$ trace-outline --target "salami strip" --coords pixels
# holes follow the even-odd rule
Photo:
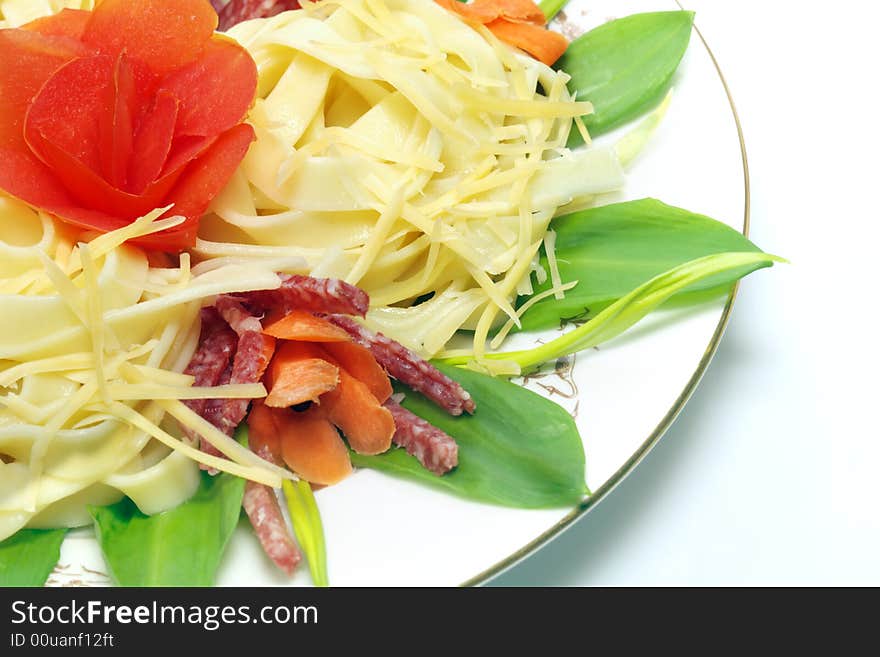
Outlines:
[[[396,429],[392,439],[395,444],[403,448],[420,462],[426,469],[435,474],[442,475],[458,465],[458,446],[454,439],[438,428],[389,399],[383,404],[392,414]]]
[[[274,339],[262,334],[262,327],[259,320],[248,312],[238,301],[231,297],[221,295],[215,305],[220,315],[238,335],[238,344],[233,360],[229,383],[236,384],[256,383],[260,381],[274,350]],[[223,401],[217,427],[230,436],[247,414],[249,399],[231,399]]]
[[[259,333],[263,330],[259,319],[248,312],[236,298],[226,295],[218,296],[215,306],[216,312],[240,338],[245,334],[249,332],[254,332]]]
[[[301,553],[289,530],[274,491],[266,485],[248,481],[245,486],[245,490],[242,505],[265,552],[276,565],[287,574],[291,575],[301,560]],[[271,454],[265,446],[256,453],[267,461],[275,462]]]
[[[369,307],[369,297],[364,291],[357,287],[337,279],[317,278],[307,276],[279,274],[283,284],[277,289],[251,292],[241,296],[255,313],[264,313],[268,311],[287,313],[295,309],[319,313],[354,315],[364,317]]]
[[[199,383],[197,378],[197,385],[217,385],[258,382],[266,368],[274,348],[274,339],[261,333],[262,328],[259,320],[245,310],[239,302],[232,297],[220,296],[213,308],[202,309],[203,325],[200,346],[187,368],[187,372],[200,372],[203,377],[211,376],[211,382]],[[231,436],[246,415],[249,403],[248,399],[210,399],[206,400],[190,400],[197,404],[187,403],[191,408],[220,430]],[[185,429],[186,435],[200,440],[200,449],[210,455],[223,456],[211,443]],[[223,336],[222,348],[233,345],[234,354],[229,350],[224,351],[225,358],[221,359],[217,354],[220,338],[215,336]],[[212,474],[216,474],[216,470],[202,466]]]
[[[220,428],[225,403],[229,400],[219,399],[208,399],[201,416],[216,427]],[[200,449],[207,454],[225,458],[225,456],[211,443],[200,438]],[[225,385],[230,382],[232,367],[232,359],[222,374],[217,385]],[[200,464],[201,468],[206,470],[213,475],[217,474],[217,470]]]
[[[230,365],[239,339],[222,318],[215,308],[210,307],[201,309],[201,329],[198,348],[184,372],[194,377],[194,386],[218,386],[223,373]],[[208,401],[204,399],[196,399],[183,402],[197,413],[202,414]]]
[[[336,314],[327,316],[328,320],[347,331],[358,343],[369,349],[378,363],[392,376],[411,388],[423,394],[452,415],[457,416],[463,412],[474,413],[475,403],[468,393],[457,383],[439,371],[432,365],[404,346],[380,333],[374,333],[349,317]]]
[[[218,13],[219,19],[218,30],[225,31],[242,21],[257,18],[265,18],[273,16],[284,11],[301,8],[298,0],[229,0],[225,3],[221,0],[212,0],[212,4]]]
[[[212,386],[230,383],[254,383],[259,381],[269,361],[275,340],[262,334],[260,321],[252,315],[233,297],[221,296],[213,307],[202,309],[202,325],[199,347],[185,371],[194,376],[196,385]],[[301,559],[301,553],[289,531],[274,491],[268,486],[249,481],[245,485],[245,489],[242,505],[266,554],[281,570],[291,575]],[[231,435],[247,413],[249,400],[207,399],[186,401],[192,409],[226,434]],[[209,454],[223,456],[211,443],[201,440],[200,449]],[[270,453],[264,449],[257,454],[262,458],[274,462]],[[187,435],[198,438],[187,429]],[[210,474],[217,474],[215,470],[208,468]]]
[[[195,386],[216,386],[228,383],[232,365],[232,360],[239,340],[235,333],[222,318],[214,307],[201,309],[201,327],[199,345],[184,373],[193,376]],[[192,410],[216,425],[212,418],[213,410],[221,400],[196,399],[182,402]],[[184,433],[206,453],[214,455],[221,455],[219,451],[206,441],[202,440],[201,436],[187,427],[183,427]]]

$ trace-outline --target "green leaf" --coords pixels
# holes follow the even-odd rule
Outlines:
[[[38,587],[44,585],[48,577],[58,562],[60,554],[60,548],[68,529],[53,529],[49,530],[33,529],[22,529],[0,543],[0,587]]]
[[[90,508],[95,523],[97,537],[115,583],[124,586],[212,586],[226,546],[239,519],[245,483],[244,479],[224,473],[212,476],[202,471],[200,487],[192,498],[177,507],[152,516],[144,515],[129,498],[111,506]]]
[[[688,46],[693,22],[693,11],[670,11],[637,14],[606,23],[574,40],[555,66],[570,75],[569,89],[577,94],[578,100],[592,101],[595,113],[584,118],[592,137],[604,133],[642,114],[660,101],[670,85],[673,76]],[[578,131],[572,131],[571,146],[581,142]]]
[[[295,533],[307,559],[314,584],[319,587],[325,587],[329,586],[325,540],[322,522],[315,498],[311,486],[307,481],[301,480],[294,482],[285,479],[282,484]]]
[[[486,355],[487,359],[516,362],[524,373],[530,371],[544,363],[601,344],[624,332],[675,294],[695,284],[715,276],[733,271],[750,271],[756,268],[771,266],[775,262],[786,262],[782,258],[760,252],[724,253],[706,256],[680,265],[648,281],[606,308],[591,320],[556,339],[533,349],[510,352],[491,353]],[[466,365],[471,358],[462,356],[445,360],[447,364]]]
[[[407,390],[403,406],[455,438],[459,448],[459,466],[443,476],[433,475],[402,449],[396,448],[377,456],[351,455],[356,466],[372,468],[445,489],[467,498],[508,506],[526,508],[564,507],[576,504],[588,493],[584,478],[585,458],[581,439],[570,415],[558,405],[520,386],[475,372],[438,365],[446,374],[460,382],[476,401],[476,414],[453,417],[419,394]]]
[[[547,22],[551,21],[562,8],[567,4],[568,0],[541,0],[537,3],[545,16]]]
[[[579,281],[574,288],[565,292],[565,299],[546,298],[536,303],[523,314],[522,325],[524,331],[558,326],[561,319],[593,315],[648,280],[676,266],[707,255],[726,252],[760,252],[758,248],[738,231],[708,217],[670,206],[653,199],[644,199],[588,209],[555,219],[551,227],[556,233],[556,255],[562,282]],[[681,292],[685,294],[730,287],[737,279],[767,264],[757,262],[737,269],[725,271],[700,279]],[[549,280],[535,288],[539,292],[552,287]],[[545,254],[541,262],[548,272]]]

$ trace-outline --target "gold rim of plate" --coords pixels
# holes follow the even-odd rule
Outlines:
[[[552,527],[512,554],[461,584],[466,587],[483,585],[493,578],[530,556],[586,515],[629,475],[658,442],[675,420],[697,387],[716,351],[728,323],[739,286],[738,282],[731,291],[709,343],[695,371],[674,403],[648,437],[620,468],[590,496],[581,501],[574,509]],[[706,50],[719,77],[728,100],[737,132],[741,152],[744,181],[744,212],[742,234],[749,236],[750,220],[750,194],[749,171],[744,136],[736,107],[728,85],[715,56],[696,24],[694,30]],[[684,10],[681,2],[675,1]]]

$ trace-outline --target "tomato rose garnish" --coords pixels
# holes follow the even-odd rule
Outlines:
[[[67,10],[16,29],[0,30],[0,185],[0,189],[79,228],[104,232],[120,228],[153,209],[173,204],[167,216],[182,215],[186,220],[178,226],[134,241],[145,248],[178,251],[194,245],[199,219],[213,198],[221,191],[244,156],[255,135],[253,129],[243,121],[256,96],[257,69],[250,55],[235,41],[214,33],[219,19],[208,0],[103,0],[92,12]]]

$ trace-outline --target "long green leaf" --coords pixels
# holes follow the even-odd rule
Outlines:
[[[95,524],[97,537],[114,581],[121,586],[212,586],[226,546],[239,519],[245,483],[244,479],[223,473],[212,477],[203,471],[200,487],[192,498],[177,507],[153,516],[145,516],[128,497],[115,505],[90,508]]]
[[[650,280],[609,306],[588,322],[556,339],[533,349],[487,354],[484,358],[516,362],[524,373],[530,371],[544,363],[601,344],[624,332],[676,293],[711,277],[731,271],[742,271],[771,266],[775,262],[785,262],[783,258],[763,253],[746,252],[742,253],[724,253],[706,256],[678,266]],[[446,364],[465,365],[470,359],[465,356],[445,360]]]
[[[282,485],[295,533],[307,559],[314,584],[319,587],[325,587],[329,586],[327,567],[326,549],[323,526],[315,498],[311,486],[307,481],[301,480],[295,482],[284,480]]]
[[[60,554],[60,548],[68,529],[41,530],[37,529],[22,529],[0,543],[0,587],[36,587],[44,585],[48,577],[58,562]]]
[[[467,498],[508,506],[527,508],[544,508],[574,505],[588,493],[584,477],[585,460],[581,438],[570,415],[558,405],[520,386],[475,372],[438,365],[448,375],[458,380],[476,401],[477,409],[473,416],[452,417],[417,393],[406,391],[405,407],[455,438],[459,448],[459,466],[441,477],[430,473],[402,449],[396,448],[377,456],[352,455],[353,464],[379,470],[445,489]]]
[[[577,99],[593,102],[594,113],[584,118],[592,136],[596,136],[640,115],[662,99],[688,46],[693,22],[693,11],[669,11],[637,14],[606,23],[574,40],[555,66],[571,75],[570,90],[577,93]],[[579,131],[573,131],[570,146],[580,142]]]
[[[569,0],[540,0],[538,4],[544,14],[547,22],[551,21],[567,3]]]
[[[564,299],[547,298],[534,304],[522,317],[522,329],[529,330],[548,328],[558,325],[561,319],[593,315],[648,280],[676,266],[706,255],[727,252],[757,252],[761,250],[739,232],[722,223],[705,216],[667,205],[655,199],[644,199],[588,209],[555,219],[551,227],[556,233],[555,251],[562,280],[579,282],[574,288],[566,292]],[[730,286],[741,277],[764,265],[755,263],[737,270],[730,270],[701,279],[682,292],[689,293]],[[552,286],[549,281],[535,287],[537,293]],[[547,268],[546,254],[541,263]]]

